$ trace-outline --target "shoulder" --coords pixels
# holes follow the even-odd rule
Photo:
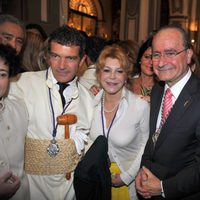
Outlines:
[[[138,78],[133,78],[131,82],[131,89],[134,93],[139,94],[141,93],[140,89],[141,91],[141,82],[140,77],[136,77]]]
[[[77,86],[78,84],[78,89],[80,97],[81,96],[86,96],[92,99],[93,99],[92,93],[79,81],[76,83],[78,83]]]
[[[28,79],[29,80],[42,79],[40,78],[44,79],[45,78],[46,70],[42,71],[32,72],[26,72],[22,73],[19,79],[17,80],[20,81],[27,80]]]
[[[46,79],[45,80],[45,75],[46,71],[40,71],[36,72],[25,72],[21,74],[18,80],[14,81],[14,80],[10,82],[11,87],[14,87],[12,86],[17,85],[23,88],[23,87],[25,88],[30,86],[31,85],[37,85],[41,83],[41,80],[43,83]]]
[[[125,94],[127,101],[129,105],[129,106],[133,106],[140,109],[140,108],[144,107],[145,108],[149,108],[149,103],[141,98],[140,95],[136,94],[131,91],[130,91],[127,89],[125,89]]]
[[[17,112],[21,117],[21,114],[28,112],[26,111],[26,107],[24,101],[20,99],[12,99],[6,98],[5,101],[5,106],[7,110],[11,110],[11,112]]]

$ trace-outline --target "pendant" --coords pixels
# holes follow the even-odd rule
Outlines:
[[[152,136],[152,138],[154,146],[154,148],[157,141],[160,134],[160,129],[158,129]]]
[[[47,148],[47,153],[48,151],[49,156],[54,157],[57,155],[60,150],[58,144],[57,144],[55,139],[52,139],[51,142]]]

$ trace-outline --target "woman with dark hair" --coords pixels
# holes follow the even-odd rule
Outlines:
[[[133,79],[132,78],[132,83],[131,90],[135,93],[141,95],[141,98],[143,98],[149,102],[150,100],[150,98],[151,90],[155,82],[155,78],[152,66],[152,37],[149,37],[142,45],[139,50],[136,62]]]

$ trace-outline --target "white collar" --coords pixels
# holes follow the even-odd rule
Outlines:
[[[177,99],[183,88],[186,84],[191,76],[192,73],[190,67],[186,75],[174,85],[173,85],[170,89],[172,93],[175,98],[176,99]],[[166,83],[165,86],[165,92],[168,87],[169,89],[169,87]]]

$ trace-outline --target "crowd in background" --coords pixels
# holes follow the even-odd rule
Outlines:
[[[131,40],[109,40],[96,36],[89,36],[84,32],[64,25],[55,29],[49,36],[40,25],[31,23],[25,26],[20,20],[10,15],[0,15],[0,141],[0,199],[31,200],[59,199],[63,200],[110,199],[114,200],[161,199],[198,199],[200,184],[199,172],[200,167],[199,158],[199,131],[200,117],[198,113],[200,93],[199,86],[200,68],[198,59],[190,44],[183,29],[169,26],[149,35],[141,45]],[[172,91],[172,111],[170,110],[169,122],[162,119],[165,92],[169,87]],[[187,177],[189,184],[181,184]],[[103,142],[98,136],[102,136],[107,139]],[[155,132],[159,136],[154,143]],[[165,132],[168,128],[174,135]],[[162,136],[167,138],[166,142],[162,141]],[[158,144],[164,149],[161,153]],[[180,144],[176,146],[177,140],[181,140]],[[167,148],[173,148],[169,153]],[[178,60],[179,55],[184,57]],[[188,117],[193,114],[192,120]],[[177,124],[173,123],[177,119]],[[181,177],[186,174],[186,178]]]

